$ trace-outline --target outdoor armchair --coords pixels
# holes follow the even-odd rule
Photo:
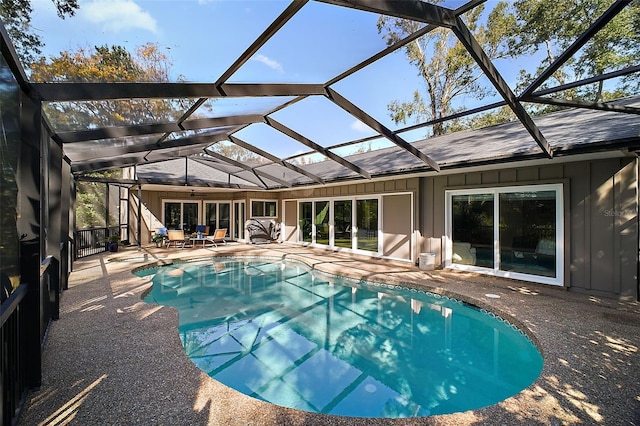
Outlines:
[[[176,247],[180,246],[183,249],[186,242],[185,235],[183,230],[168,230],[168,235],[166,247],[170,247],[172,244]]]
[[[225,246],[227,243],[225,239],[227,231],[227,228],[219,228],[214,231],[213,235],[205,237],[207,240],[212,242],[215,247],[217,247],[217,243],[223,243]]]

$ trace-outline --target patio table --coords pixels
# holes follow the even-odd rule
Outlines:
[[[204,237],[191,237],[189,239],[191,243],[193,248],[195,248],[197,243],[200,242],[202,242],[202,248],[205,248],[207,242],[211,243],[212,247],[214,245],[212,241]]]

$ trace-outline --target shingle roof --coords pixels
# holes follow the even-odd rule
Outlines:
[[[637,149],[640,145],[640,119],[634,114],[576,108],[572,108],[535,117],[533,119],[557,154],[567,155],[605,149]],[[456,168],[496,162],[514,161],[542,156],[541,149],[531,138],[520,122],[511,122],[481,129],[463,131],[417,141],[413,145],[430,156],[444,168]],[[370,172],[373,177],[406,173],[426,172],[431,170],[425,163],[396,146],[343,157]],[[189,159],[187,168],[189,184],[217,185],[228,183],[261,189],[263,181],[268,188],[283,188],[283,184],[264,178],[262,182],[251,172],[220,162],[214,162],[217,170]],[[176,160],[169,162],[138,166],[138,177],[145,182],[167,183],[175,181],[185,180],[185,161]],[[305,170],[323,177],[326,183],[353,179],[362,180],[362,176],[336,162],[328,160],[307,165]],[[276,164],[270,164],[256,169],[296,186],[316,184],[312,179]],[[640,96],[617,101],[612,104],[627,106],[640,106]]]

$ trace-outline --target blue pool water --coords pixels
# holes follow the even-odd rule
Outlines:
[[[372,284],[321,274],[298,262],[267,259],[215,258],[160,267],[144,272],[152,275],[153,286],[144,301],[174,307],[179,311],[179,334],[186,353],[197,366],[213,378],[245,394],[279,405],[308,411],[360,417],[413,417],[459,412],[494,404],[529,386],[539,376],[543,363],[540,353],[525,335],[500,318],[449,298],[396,286]]]

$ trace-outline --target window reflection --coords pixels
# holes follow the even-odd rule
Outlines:
[[[339,247],[352,248],[352,200],[339,200],[334,202],[334,245]]]
[[[1,277],[0,300],[5,301],[18,285],[20,281],[19,265],[20,261],[19,239],[17,229],[17,219],[19,214],[18,189],[16,175],[20,150],[20,110],[18,85],[4,59],[0,57],[0,102],[2,107],[0,111],[3,131],[0,137],[0,206],[0,248],[0,273]]]
[[[558,278],[562,260],[556,254],[557,244],[561,242],[562,224],[558,207],[561,202],[558,190],[547,185],[536,186],[487,189],[477,193],[464,193],[460,192],[451,195],[451,264],[468,265],[491,269],[498,274],[502,272],[517,273],[538,276],[553,284],[549,279]]]
[[[555,277],[556,265],[556,208],[555,191],[538,191],[534,192],[526,192],[504,193],[500,194],[500,242],[501,270]]]
[[[363,250],[378,252],[378,199],[369,199],[367,200],[357,200],[357,248]]]
[[[494,194],[470,194],[468,195],[456,195],[452,197],[452,237],[453,241],[452,262],[459,264],[473,265],[490,268],[494,268]]]
[[[301,202],[299,205],[299,240],[305,242],[312,242],[312,225],[313,221],[312,204],[311,202]]]
[[[315,214],[316,236],[316,243],[318,244],[329,245],[329,201],[319,201],[315,203]]]

